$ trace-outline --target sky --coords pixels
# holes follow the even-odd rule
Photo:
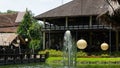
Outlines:
[[[21,11],[25,11],[26,9],[27,8],[33,12],[31,13],[34,13],[36,15],[40,14],[52,9],[57,7],[70,1],[73,1],[71,0],[0,0],[0,11],[2,12],[6,12],[8,10]]]

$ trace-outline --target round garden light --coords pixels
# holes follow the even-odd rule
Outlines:
[[[17,41],[18,45],[20,42],[20,40],[18,38]]]
[[[105,51],[108,50],[109,46],[107,43],[102,43],[101,45],[101,49]]]
[[[28,42],[28,38],[25,38],[25,42]]]
[[[83,39],[81,39],[77,41],[77,47],[80,49],[85,49],[87,46],[87,42]]]

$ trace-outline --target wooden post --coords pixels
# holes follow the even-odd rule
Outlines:
[[[45,49],[45,31],[43,31],[43,49]],[[43,20],[44,26],[44,28],[46,28],[45,23],[45,19]]]
[[[119,33],[120,32],[116,31],[116,51],[119,51]]]
[[[89,23],[90,28],[92,25],[92,16],[90,16]]]
[[[49,45],[47,45],[48,47],[49,49],[51,45],[51,38],[50,29],[49,32]],[[51,26],[50,25],[50,27],[51,27]]]
[[[91,47],[92,45],[92,32],[90,32],[89,35],[89,43]]]
[[[68,27],[68,17],[65,18],[65,24],[66,22],[65,26]]]
[[[92,45],[92,32],[90,32],[89,35],[89,43],[91,47]],[[92,25],[92,16],[90,16],[89,23],[90,28]]]

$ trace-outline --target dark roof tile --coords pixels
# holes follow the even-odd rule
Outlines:
[[[90,15],[97,15],[105,11],[108,5],[107,4],[104,0],[76,0],[72,1],[63,5],[51,10],[39,15],[34,18],[39,19],[41,19],[49,17],[62,17],[71,16],[75,16]]]

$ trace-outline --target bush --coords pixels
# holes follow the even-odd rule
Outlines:
[[[120,57],[120,52],[113,52],[109,55],[116,57]]]
[[[50,49],[50,50],[39,51],[39,54],[46,54],[44,53],[49,52],[49,56],[52,57],[63,57],[63,52],[62,51]],[[78,57],[83,57],[88,56],[86,52],[85,52],[79,51],[81,52],[77,52],[76,55]]]
[[[39,54],[46,54],[44,53],[49,52],[49,56],[52,57],[62,57],[63,56],[63,52],[58,50],[56,50],[50,49],[52,50],[48,50],[40,51]]]
[[[109,57],[111,55],[107,54],[101,54],[101,57]]]
[[[36,40],[38,39],[34,40],[31,40],[29,44],[29,48],[32,49],[36,50],[40,49],[40,42],[41,44],[40,40]]]
[[[81,52],[77,52],[77,57],[83,57],[88,56],[86,52],[80,51]]]

